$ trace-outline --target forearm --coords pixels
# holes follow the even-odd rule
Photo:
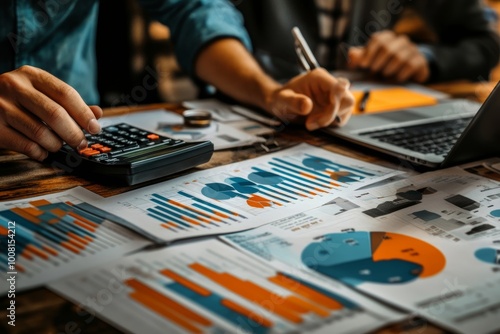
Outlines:
[[[272,97],[272,93],[282,86],[264,72],[254,58],[243,45],[240,41],[232,38],[223,38],[210,44],[203,49],[198,56],[195,63],[195,67],[196,75],[202,80],[216,87],[217,89],[231,97],[243,103],[254,105],[270,112],[270,101]]]

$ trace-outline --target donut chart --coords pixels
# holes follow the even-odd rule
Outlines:
[[[352,232],[326,234],[314,242],[306,246],[302,252],[301,259],[306,266],[322,274],[352,285],[357,285],[367,282],[386,284],[401,284],[435,275],[442,271],[446,263],[446,258],[436,247],[422,240],[402,234],[387,232],[375,232],[358,231]]]

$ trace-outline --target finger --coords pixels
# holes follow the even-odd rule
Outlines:
[[[93,105],[89,106],[90,109],[96,118],[96,119],[100,119],[103,115],[103,111],[101,107],[96,105]]]
[[[87,142],[81,129],[63,107],[45,95],[36,90],[27,92],[19,98],[19,100],[23,107],[29,110],[50,127],[53,131],[69,145],[74,148],[81,149],[87,146]]]
[[[310,113],[312,109],[312,100],[305,95],[297,93],[290,89],[284,89],[279,93],[278,98],[283,110],[286,110],[287,113],[291,113],[295,115],[306,115]]]
[[[354,109],[355,101],[354,96],[351,94],[347,94],[343,96],[338,113],[340,121],[338,121],[334,122],[334,125],[340,126],[340,127],[345,125],[346,124],[347,124],[351,117]]]
[[[375,61],[378,54],[381,48],[395,38],[395,34],[390,31],[381,31],[383,32],[374,33],[371,37],[366,47],[366,51],[363,59],[361,62],[361,67],[366,68],[370,68],[370,65]]]
[[[45,149],[51,152],[55,152],[59,150],[63,144],[62,141],[53,131],[37,118],[13,105],[9,106],[9,111],[5,116],[5,121],[10,127],[30,140],[33,141]]]
[[[30,140],[21,134],[7,126],[3,125],[4,126],[0,126],[0,130],[2,133],[2,138],[0,142],[0,147],[18,152],[24,154],[33,159],[40,161],[42,161],[47,158],[48,152],[36,143]]]
[[[93,112],[83,100],[76,90],[61,80],[42,70],[39,70],[33,77],[32,82],[33,86],[38,90],[49,97],[63,108],[71,118],[73,118],[80,127],[93,134],[98,133],[101,131],[100,127]],[[56,108],[57,112],[61,112],[62,110]]]
[[[427,78],[428,74],[426,72],[426,62],[418,59],[419,58],[414,58],[406,64],[398,74],[395,79],[399,82],[405,82],[409,80],[411,78],[415,76],[419,77],[420,75],[423,77]]]
[[[405,37],[401,36],[391,40],[386,39],[383,46],[380,49],[376,57],[370,67],[371,70],[376,73],[383,71],[387,66],[393,63],[397,63],[396,66],[401,66],[401,58],[403,58],[404,54],[408,52],[408,43]]]
[[[352,95],[348,90],[350,85],[349,81],[344,78],[337,78],[335,85],[329,87],[329,100],[327,104],[315,104],[313,111],[307,119],[306,122],[306,128],[311,131],[324,127],[328,126],[333,123],[338,115],[342,99],[343,99],[344,95]]]
[[[396,75],[411,59],[412,55],[414,55],[414,53],[408,48],[399,51],[391,60],[383,70],[382,72],[383,76],[388,77],[392,77]]]
[[[348,51],[348,64],[347,64],[350,69],[355,69],[359,67],[362,60],[365,52],[365,48],[361,47],[351,47]]]
[[[422,55],[420,59],[418,66],[417,64],[417,69],[415,73],[411,79],[418,83],[424,83],[429,79],[430,75],[430,69],[426,58]]]

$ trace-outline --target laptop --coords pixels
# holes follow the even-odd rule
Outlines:
[[[452,99],[432,106],[424,107],[407,108],[396,111],[354,115],[344,127],[338,128],[331,127],[323,129],[329,134],[366,147],[388,154],[407,161],[416,166],[423,166],[435,169],[442,168],[490,157],[500,155],[500,81],[492,91],[483,104],[463,99]]]

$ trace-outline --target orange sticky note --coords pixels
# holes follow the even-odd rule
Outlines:
[[[438,103],[437,98],[402,87],[394,87],[396,88],[378,89],[371,90],[369,97],[366,103],[364,113],[389,111],[394,110],[411,107],[430,106]],[[363,113],[358,109],[363,95],[363,91],[353,91],[355,102],[354,114]]]

